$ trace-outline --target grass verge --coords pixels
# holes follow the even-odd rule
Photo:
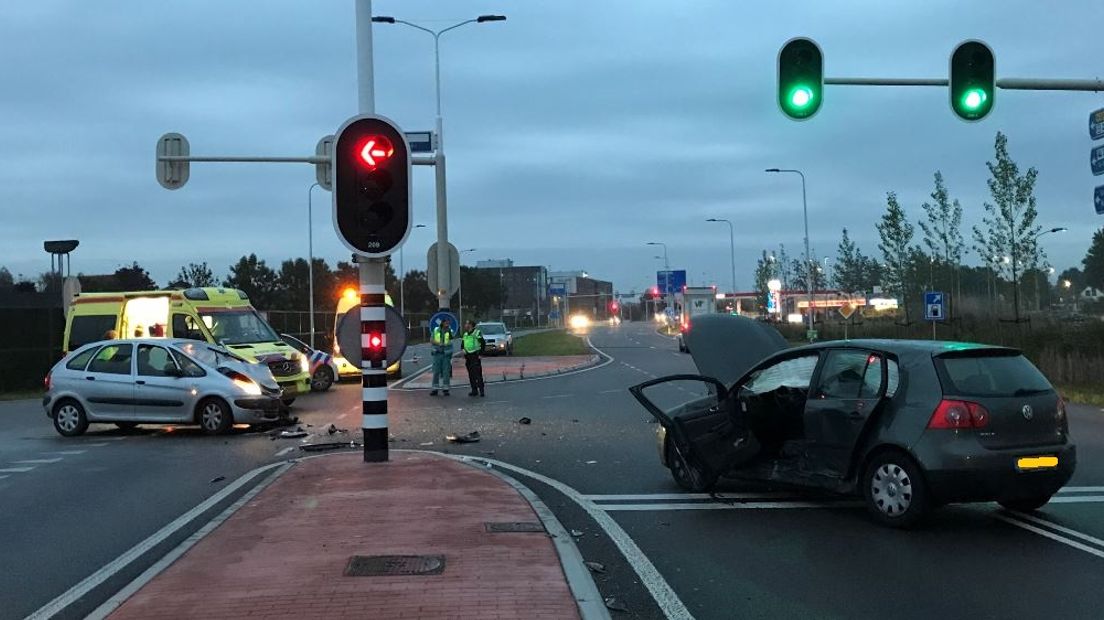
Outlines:
[[[1059,393],[1066,398],[1072,403],[1090,405],[1100,407],[1104,407],[1104,389],[1100,386],[1078,386],[1058,385],[1056,387]]]
[[[592,352],[583,339],[563,331],[555,330],[520,336],[514,339],[514,356],[549,356],[584,355]]]

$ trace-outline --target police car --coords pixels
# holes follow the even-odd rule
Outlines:
[[[338,366],[333,356],[323,351],[314,349],[304,342],[287,334],[280,334],[281,339],[290,346],[304,355],[309,361],[310,388],[312,392],[323,392],[328,390],[338,378]]]

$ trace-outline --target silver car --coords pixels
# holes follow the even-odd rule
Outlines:
[[[486,354],[495,354],[504,353],[511,356],[513,352],[512,334],[503,322],[481,322],[475,326],[483,335],[486,346],[484,352]]]
[[[199,424],[207,434],[226,433],[235,424],[257,424],[277,421],[287,413],[280,400],[282,392],[267,366],[249,362],[223,348],[197,341],[174,341],[153,338],[100,341],[80,348],[57,363],[46,377],[46,394],[43,400],[44,409],[61,435],[69,437],[83,434],[91,423],[113,423],[126,430],[142,423],[171,424]]]

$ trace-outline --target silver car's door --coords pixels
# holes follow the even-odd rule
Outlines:
[[[183,373],[166,348],[151,344],[139,344],[137,348],[136,361],[137,374],[135,384],[135,414],[137,420],[155,422],[179,422],[190,418],[191,406],[191,383],[183,378]]]
[[[80,392],[86,403],[90,418],[108,421],[130,421],[134,416],[134,406],[133,345],[129,343],[109,343],[99,350],[89,364],[85,372],[79,373],[82,378]]]

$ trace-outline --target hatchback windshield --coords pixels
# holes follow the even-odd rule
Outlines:
[[[942,370],[941,375],[944,385],[944,392],[958,396],[1021,396],[1048,391],[1052,389],[1051,385],[1038,369],[1022,355],[986,355],[984,356],[952,357],[938,358],[937,362]]]
[[[491,323],[487,324],[482,324],[478,326],[479,330],[486,335],[498,335],[506,333],[503,325],[499,323]]]
[[[252,309],[242,310],[222,311],[202,313],[200,315],[216,340],[223,344],[239,344],[265,342],[275,342],[280,340],[270,326]]]
[[[189,341],[174,342],[174,346],[191,358],[205,364],[213,367],[217,367],[221,364],[227,361],[231,361],[244,362],[245,360],[227,351],[213,347],[207,344]]]

